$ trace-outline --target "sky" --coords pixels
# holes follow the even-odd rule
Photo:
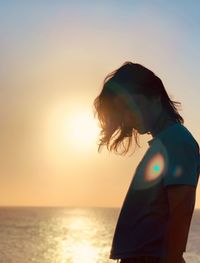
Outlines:
[[[126,61],[140,63],[153,71],[161,78],[170,97],[182,103],[181,113],[185,120],[185,124],[199,144],[200,142],[199,91],[200,45],[200,1],[150,1],[139,0],[79,1],[51,1],[20,1],[0,0],[0,164],[0,206],[93,206],[116,207],[121,206],[135,170],[138,164],[148,147],[147,141],[152,138],[148,134],[140,137],[141,147],[131,156],[121,156],[103,149],[101,153],[97,153],[98,125],[93,115],[93,101],[101,91],[103,80],[107,74],[120,66]],[[200,208],[200,185],[197,190],[196,208]]]

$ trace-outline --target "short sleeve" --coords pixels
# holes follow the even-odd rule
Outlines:
[[[165,144],[165,170],[163,176],[163,182],[165,186],[170,185],[179,185],[177,184],[191,185],[196,187],[198,182],[199,172],[199,150],[197,146],[191,143],[183,141],[176,141]]]

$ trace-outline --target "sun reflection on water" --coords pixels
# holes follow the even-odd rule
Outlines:
[[[83,215],[78,216],[80,217],[75,217],[71,218],[70,222],[68,222],[68,233],[65,239],[62,240],[60,246],[61,259],[60,263],[80,263],[78,262],[87,263],[93,263],[97,262],[99,254],[95,236],[96,232],[96,230],[95,221]]]
[[[82,241],[74,241],[73,243],[69,244],[68,240],[64,240],[61,244],[61,259],[60,263],[79,263],[80,261],[83,263],[93,263],[97,262],[98,256],[98,252],[97,248],[93,245],[92,246],[92,242],[84,240]]]
[[[98,252],[97,250],[94,246],[93,247],[91,243],[86,241],[87,242],[80,243],[76,243],[74,244],[73,253],[73,263],[80,263],[80,259],[82,263],[92,263],[96,262],[98,257]]]

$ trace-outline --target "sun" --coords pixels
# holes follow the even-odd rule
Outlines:
[[[97,123],[94,118],[91,112],[87,111],[88,110],[85,110],[71,114],[69,118],[68,119],[68,132],[67,130],[68,137],[68,141],[70,138],[70,142],[74,145],[82,147],[88,146],[94,144],[97,139],[99,133],[99,129]]]
[[[66,107],[65,105],[59,104],[49,110],[46,115],[46,121],[43,122],[42,130],[44,135],[42,140],[44,147],[45,151],[48,155],[52,155],[52,158],[60,161],[62,157],[65,158],[66,154],[76,152],[74,153],[80,152],[84,153],[96,149],[97,144],[100,131],[97,121],[94,117],[92,110],[88,107],[83,105],[78,107]]]

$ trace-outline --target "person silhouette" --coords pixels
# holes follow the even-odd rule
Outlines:
[[[103,87],[100,93],[94,100],[95,116],[97,115],[101,128],[98,151],[105,145],[109,151],[119,153],[119,149],[122,144],[125,150],[119,154],[124,155],[128,153],[133,141],[135,142],[134,152],[139,143],[139,135],[149,134],[153,137],[148,142],[149,146],[142,159],[136,168],[119,214],[115,229],[109,258],[121,263],[178,263],[185,262],[183,254],[186,250],[188,235],[196,199],[196,190],[198,182],[200,169],[200,160],[199,145],[189,130],[185,127],[183,118],[177,108],[182,104],[170,98],[160,78],[143,65],[127,61],[120,67],[107,75],[103,83]]]

